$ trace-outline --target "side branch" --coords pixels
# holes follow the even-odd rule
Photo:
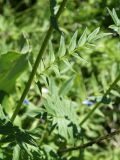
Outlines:
[[[120,134],[120,129],[117,130],[111,133],[104,136],[101,136],[101,137],[86,143],[79,146],[71,147],[72,148],[67,148],[59,150],[58,149],[58,154],[68,152],[77,150],[84,149],[88,147],[94,145],[92,144],[97,144],[103,141],[104,140],[110,139],[114,137],[112,136],[118,135],[116,134]]]

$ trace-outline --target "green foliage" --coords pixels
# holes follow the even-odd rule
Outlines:
[[[100,137],[113,130],[119,128],[120,114],[120,106],[119,102],[120,94],[120,84],[119,80],[120,76],[119,72],[120,68],[120,53],[119,55],[120,45],[119,39],[120,31],[120,12],[118,0],[108,0],[104,1],[100,0],[78,1],[68,1],[64,11],[58,22],[56,14],[61,5],[62,0],[56,0],[42,1],[22,0],[20,4],[17,0],[8,2],[4,0],[0,2],[0,16],[0,104],[0,159],[9,160],[75,160],[79,159],[83,160],[87,160],[91,159],[96,160],[103,160],[114,159],[119,160],[120,155],[119,146],[119,135],[108,141],[106,140],[102,143],[98,143],[88,148],[60,154],[58,151],[77,146]],[[44,36],[48,29],[48,22],[54,30],[51,37],[48,35],[48,44],[46,49],[41,58],[38,68],[35,69],[35,76],[28,92],[23,92],[29,82],[28,81],[30,75],[34,75],[32,70],[41,45],[43,41]],[[14,123],[10,119],[15,110],[20,98],[24,93],[26,97],[19,107],[19,111]]]
[[[111,16],[115,24],[116,25],[112,25],[108,27],[112,29],[115,31],[119,34],[120,34],[120,21],[114,8],[111,12],[109,8],[108,8],[109,13]]]
[[[15,85],[16,79],[20,76],[23,71],[25,71],[28,65],[28,54],[22,54],[15,52],[9,52],[5,54],[2,54],[0,57],[0,90],[5,91],[7,93],[11,93],[9,92],[13,91]]]
[[[53,87],[52,88],[49,96],[46,97],[44,103],[46,111],[48,114],[48,116],[52,117],[52,125],[57,127],[57,131],[59,135],[63,137],[69,142],[74,142],[74,137],[75,133],[77,136],[78,132],[74,133],[74,128],[77,128],[75,129],[80,130],[79,125],[77,122],[77,117],[75,112],[76,108],[74,103],[72,101],[66,100],[63,99],[64,94],[69,90],[68,85],[70,88],[71,84],[70,84],[73,79],[73,78],[69,80],[62,86],[61,86],[60,90],[61,91],[57,91],[57,89],[52,79],[51,81],[53,82],[49,82],[49,88]],[[63,89],[64,86],[64,91]],[[59,94],[57,93],[59,92]]]

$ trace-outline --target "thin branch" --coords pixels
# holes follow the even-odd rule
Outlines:
[[[97,144],[103,141],[104,140],[110,139],[114,137],[112,136],[118,135],[116,134],[120,134],[120,129],[117,130],[111,133],[104,136],[101,136],[101,137],[86,143],[79,146],[68,148],[63,149],[59,150],[58,149],[58,154],[62,153],[69,152],[77,150],[84,149],[88,147],[94,145],[92,144]]]
[[[110,86],[103,96],[101,101],[97,103],[96,104],[93,108],[84,118],[81,122],[80,125],[81,126],[86,122],[96,109],[101,105],[103,100],[109,95],[111,91],[115,86],[120,79],[120,74],[119,74]]]
[[[22,106],[22,104],[29,90],[32,83],[33,79],[35,75],[40,62],[42,57],[44,53],[50,38],[52,34],[53,28],[51,24],[46,35],[42,44],[41,48],[37,57],[31,73],[28,81],[23,92],[21,97],[15,110],[11,118],[11,122],[13,122],[15,119],[19,111],[21,106]],[[56,19],[58,19],[62,12],[67,2],[67,0],[63,0],[63,2],[62,2],[58,11],[56,15]]]

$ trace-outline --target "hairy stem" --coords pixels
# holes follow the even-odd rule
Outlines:
[[[72,151],[77,150],[84,149],[88,147],[94,145],[92,144],[97,144],[102,142],[104,140],[110,139],[114,136],[118,134],[120,134],[120,129],[117,130],[111,133],[104,136],[102,136],[98,138],[86,143],[79,146],[72,147],[59,150],[58,153],[63,153]]]
[[[11,118],[11,122],[13,122],[15,119],[17,115],[24,100],[29,90],[32,83],[33,79],[35,75],[40,62],[47,46],[49,40],[51,36],[53,29],[52,25],[50,25],[50,26],[45,37],[41,47],[39,53],[37,57],[31,73],[27,83],[23,92],[16,108]],[[67,0],[63,0],[63,2],[62,2],[60,7],[56,15],[56,19],[58,19],[62,12],[66,4]]]

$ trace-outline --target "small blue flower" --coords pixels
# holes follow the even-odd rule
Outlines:
[[[28,99],[24,99],[23,104],[28,105],[29,105],[30,101]]]
[[[88,106],[91,106],[95,103],[91,101],[86,99],[87,100],[85,100],[81,103]]]

